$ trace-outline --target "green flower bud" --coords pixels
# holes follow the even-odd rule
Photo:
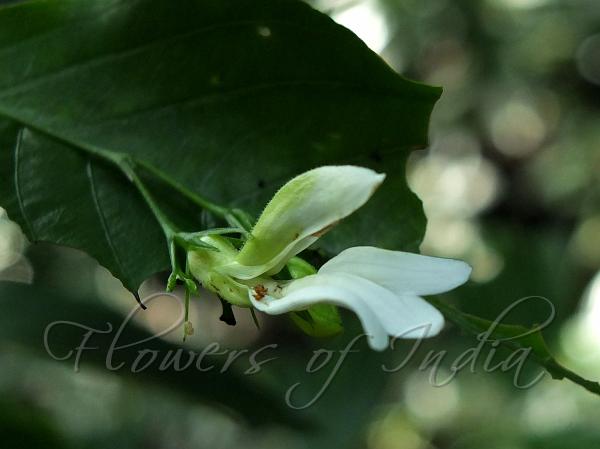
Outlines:
[[[220,236],[214,235],[202,237],[202,240],[218,249],[218,251],[203,249],[196,249],[188,252],[188,262],[191,273],[205,288],[215,293],[220,297],[232,304],[243,307],[250,307],[249,294],[249,287],[235,280],[231,276],[217,272],[216,267],[229,263],[237,256],[237,250],[224,238]]]

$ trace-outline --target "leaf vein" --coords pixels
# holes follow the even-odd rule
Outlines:
[[[15,192],[20,211],[24,222],[27,227],[32,240],[37,240],[37,238],[32,225],[26,213],[25,206],[21,189],[20,176],[20,167],[21,145],[25,128],[20,128],[20,129],[17,135],[16,143],[14,149],[14,178]]]
[[[90,158],[86,165],[86,174],[90,184],[91,195],[97,215],[98,215],[101,226],[103,230],[104,236],[110,250],[120,272],[126,274],[123,264],[116,250],[116,247],[113,241],[108,225],[107,220],[100,203],[95,180],[94,176],[92,162]]]
[[[104,119],[94,121],[93,126],[109,124],[142,116],[146,114],[161,113],[177,107],[192,107],[216,101],[226,101],[237,96],[248,96],[260,94],[263,90],[274,89],[331,89],[348,90],[355,94],[361,88],[360,94],[367,94],[373,97],[386,97],[393,93],[403,97],[425,102],[432,102],[426,97],[411,96],[382,87],[376,88],[356,83],[322,80],[309,81],[305,80],[290,80],[257,84],[216,92],[204,92],[193,96],[168,103],[153,105],[124,113],[120,115],[114,115]]]
[[[171,43],[197,35],[208,33],[224,28],[232,28],[244,26],[255,26],[269,24],[299,25],[293,22],[271,19],[266,21],[255,20],[245,20],[230,22],[219,23],[178,33],[118,51],[95,56],[64,67],[58,70],[45,73],[39,76],[14,85],[0,92],[0,97],[10,96],[21,91],[33,88],[48,81],[48,79],[55,79],[83,68],[94,68],[107,62],[111,62],[140,53],[155,46]]]

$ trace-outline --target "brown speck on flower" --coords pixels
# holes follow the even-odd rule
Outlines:
[[[253,294],[254,298],[258,301],[262,300],[266,295],[268,293],[268,289],[261,284],[257,284],[254,288],[254,292]]]
[[[340,220],[338,220],[326,226],[320,230],[312,234],[311,236],[316,237],[320,237],[326,233],[339,223]]]

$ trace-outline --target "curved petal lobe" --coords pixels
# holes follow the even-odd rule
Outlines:
[[[328,274],[345,273],[365,278],[397,294],[428,295],[442,293],[454,289],[467,281],[471,272],[471,267],[464,262],[457,260],[433,257],[372,247],[354,247],[345,250],[322,266],[318,273]]]

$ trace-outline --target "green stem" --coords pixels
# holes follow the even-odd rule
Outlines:
[[[141,160],[130,159],[132,162],[141,167],[151,174],[157,179],[169,186],[200,207],[207,210],[217,216],[225,220],[230,226],[234,226],[241,229],[248,239],[251,225],[247,219],[247,214],[240,210],[227,208],[216,204],[210,201],[191,190],[161,170],[150,164]]]
[[[136,187],[148,205],[156,219],[159,223],[165,235],[169,239],[173,239],[178,230],[175,226],[161,209],[135,170],[137,163],[136,161],[127,157],[123,157],[117,162],[119,167],[123,172],[131,181]]]
[[[540,340],[538,340],[537,348],[526,340],[521,340],[513,338],[509,339],[498,336],[501,345],[510,349],[515,350],[523,348],[531,348],[531,354],[534,361],[543,368],[555,379],[568,379],[592,393],[600,396],[600,383],[588,380],[582,377],[558,363],[552,356],[547,349],[540,331],[538,330]],[[494,324],[490,321],[465,313],[455,307],[436,298],[428,298],[429,302],[442,312],[446,319],[452,322],[462,330],[477,337],[488,330]],[[519,327],[519,331],[523,330],[528,331],[523,327]],[[491,336],[497,336],[494,332]],[[503,328],[500,325],[498,329]]]
[[[173,188],[199,206],[224,219],[226,219],[230,212],[227,208],[215,204],[199,195],[186,187],[162,171],[144,161],[136,160],[136,164],[143,168],[147,171],[166,184]]]
[[[186,341],[187,335],[191,335],[190,328],[191,324],[189,321],[189,317],[190,297],[191,293],[189,289],[186,288],[185,293],[185,311],[184,315],[183,336],[183,341]],[[188,261],[186,259],[186,265],[185,274],[189,276],[190,273]]]
[[[104,149],[88,143],[82,142],[76,140],[57,133],[47,128],[30,124],[25,124],[29,128],[74,148],[90,155],[111,163],[115,165],[133,181],[134,180],[130,177],[132,165],[143,167],[143,168],[193,202],[203,208],[224,219],[231,224],[237,227],[240,223],[237,217],[236,211],[215,204],[187,188],[165,173],[148,163],[125,153]],[[21,119],[10,114],[5,111],[0,110],[0,116],[22,123]],[[243,226],[244,230],[249,231],[248,226]],[[161,213],[161,219],[166,217]],[[166,221],[162,220],[161,225]]]
[[[178,280],[185,283],[186,293],[197,290],[197,286],[192,277],[182,271],[177,260],[177,250],[179,231],[162,210],[138,174],[136,170],[138,164],[134,159],[127,155],[116,153],[104,153],[99,154],[104,158],[109,160],[117,166],[127,177],[134,185],[140,193],[152,212],[162,229],[167,241],[168,248],[172,271],[167,284],[167,291],[173,291]]]

